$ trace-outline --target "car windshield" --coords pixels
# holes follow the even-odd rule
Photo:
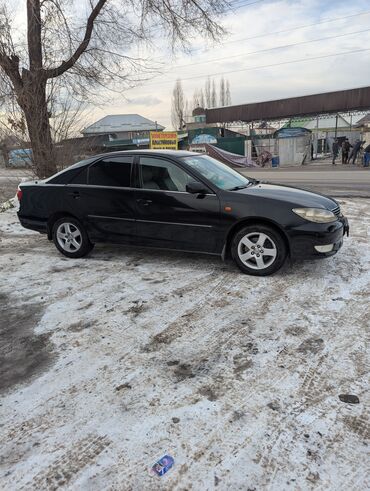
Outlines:
[[[217,187],[224,190],[232,190],[247,187],[250,182],[247,178],[243,176],[226,165],[207,155],[192,155],[194,156],[184,157],[183,160],[186,164],[193,168]]]

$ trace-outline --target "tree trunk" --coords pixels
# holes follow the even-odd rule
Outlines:
[[[29,69],[22,69],[22,86],[17,90],[18,102],[24,113],[26,121],[33,154],[33,162],[35,171],[38,177],[45,178],[55,173],[57,169],[55,161],[53,157],[53,145],[49,120],[49,116],[47,104],[46,87],[47,78],[42,66],[42,36],[41,32],[42,26],[40,0],[27,0],[27,27],[28,43]]]
[[[35,171],[39,178],[45,178],[57,172],[57,165],[54,156],[53,146],[46,95],[46,80],[42,80],[41,77],[36,77],[28,73],[29,77],[23,88],[22,94],[18,101],[24,113],[28,130],[33,156],[32,158]]]

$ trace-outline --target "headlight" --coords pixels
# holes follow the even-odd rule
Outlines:
[[[296,208],[291,210],[300,217],[311,222],[322,223],[327,223],[332,222],[337,220],[336,215],[332,212],[328,210],[316,208]]]

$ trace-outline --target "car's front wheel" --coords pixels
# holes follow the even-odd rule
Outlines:
[[[72,217],[66,217],[58,220],[54,224],[52,233],[54,244],[61,253],[70,258],[79,258],[88,254],[94,246],[90,241],[84,228],[78,220]]]
[[[265,225],[247,225],[240,230],[234,235],[231,246],[231,250],[233,258],[240,269],[245,273],[258,276],[266,276],[274,273],[281,268],[287,256],[287,248],[284,240],[280,233],[273,228]]]

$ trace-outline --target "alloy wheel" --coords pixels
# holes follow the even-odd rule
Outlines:
[[[269,235],[261,232],[251,232],[242,237],[238,245],[238,255],[243,264],[251,269],[260,270],[267,268],[273,264],[277,256],[277,248],[275,243]]]
[[[69,252],[75,252],[79,250],[81,246],[82,242],[82,235],[80,230],[74,224],[67,222],[60,224],[56,231],[56,235],[58,243],[63,250]]]

